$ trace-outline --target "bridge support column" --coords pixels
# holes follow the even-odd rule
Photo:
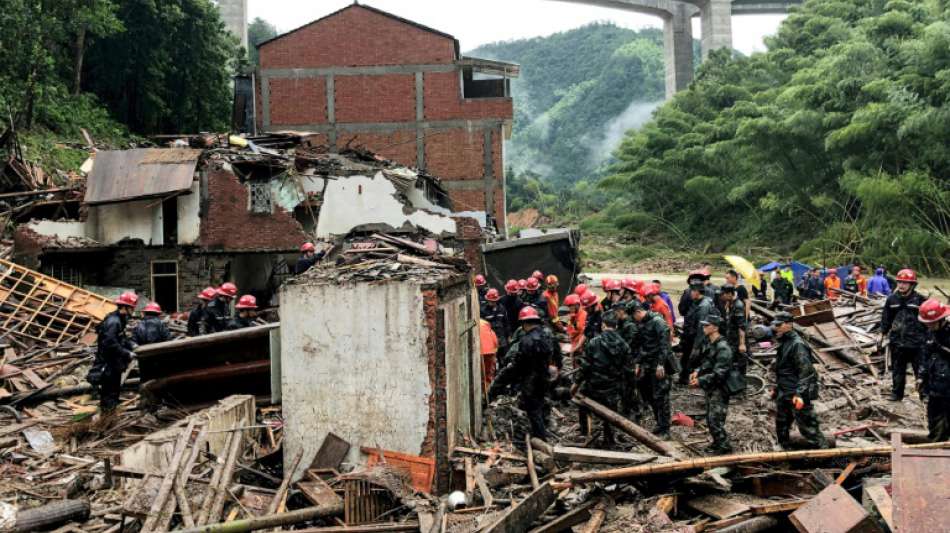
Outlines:
[[[708,57],[709,52],[721,48],[732,49],[732,0],[707,0],[701,7],[702,49],[702,56],[704,60]]]
[[[664,18],[664,40],[666,79],[666,98],[670,99],[675,93],[688,87],[692,80],[694,71],[693,56],[693,44],[691,14],[691,10],[687,4],[678,3],[674,4],[672,15]]]

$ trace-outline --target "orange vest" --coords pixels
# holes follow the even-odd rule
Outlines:
[[[840,295],[838,291],[833,289],[841,289],[841,279],[837,276],[829,276],[825,278],[824,283],[826,297],[831,300],[837,300]]]
[[[481,354],[495,354],[498,350],[498,339],[489,322],[480,318],[480,326],[479,330],[481,349]]]
[[[559,304],[559,296],[557,290],[545,290],[544,295],[547,300],[547,307],[548,317],[553,321],[557,321],[558,316]]]
[[[587,314],[585,309],[581,308],[577,313],[570,315],[567,326],[567,332],[571,342],[572,350],[576,350],[583,336],[586,326]]]
[[[671,311],[667,305],[662,299],[657,297],[653,299],[651,306],[652,311],[659,313],[663,316],[671,332],[673,331],[673,323]]]

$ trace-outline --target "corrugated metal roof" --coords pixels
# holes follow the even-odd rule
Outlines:
[[[87,178],[85,202],[89,204],[112,203],[147,197],[159,196],[187,190],[191,187],[196,166],[202,150],[170,148],[171,149],[137,149],[118,151],[101,151],[96,154],[93,170]]]

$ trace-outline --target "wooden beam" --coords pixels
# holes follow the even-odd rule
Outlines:
[[[530,434],[527,434],[525,440],[526,444],[527,466],[528,473],[531,484],[534,490],[538,489],[540,485],[535,467],[533,451],[530,438]]]
[[[658,458],[656,455],[622,452],[607,450],[583,448],[559,446],[555,446],[553,449],[555,461],[574,462],[592,464],[640,464],[652,461]]]
[[[663,455],[678,458],[683,455],[670,443],[659,439],[649,431],[603,405],[591,399],[578,394],[573,399],[573,403],[587,408],[593,413],[636,439],[651,449]]]
[[[550,483],[546,483],[530,494],[523,500],[509,509],[495,522],[482,530],[482,533],[521,533],[528,530],[530,525],[554,502],[556,496]]]
[[[598,502],[591,500],[579,507],[543,525],[533,529],[528,533],[558,533],[564,531],[569,531],[574,526],[586,522],[591,518],[590,509]]]
[[[895,531],[893,520],[893,502],[884,485],[878,484],[875,485],[865,486],[864,490],[868,498],[872,503],[874,508],[884,521],[891,531]]]

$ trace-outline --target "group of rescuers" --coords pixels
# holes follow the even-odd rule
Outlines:
[[[703,389],[706,401],[706,422],[713,441],[706,451],[719,456],[733,451],[725,426],[730,399],[744,393],[748,356],[749,294],[734,270],[726,273],[726,284],[718,288],[711,283],[708,267],[689,273],[688,284],[676,308],[684,320],[678,344],[673,347],[675,318],[671,300],[658,281],[602,279],[603,299],[582,284],[559,303],[559,278],[536,271],[525,280],[508,280],[502,295],[480,275],[475,277],[481,308],[481,337],[484,385],[490,402],[502,395],[519,395],[519,407],[526,413],[532,436],[547,439],[546,419],[557,384],[570,384],[571,395],[581,394],[639,423],[642,406],[652,410],[657,438],[668,439],[671,420],[670,392],[675,378],[680,385]],[[922,398],[926,399],[931,441],[950,441],[950,307],[934,299],[925,300],[916,290],[917,276],[907,268],[898,274],[896,291],[887,298],[880,329],[889,338],[894,360],[892,400],[902,400],[907,364],[912,365]],[[777,354],[772,368],[775,384],[770,394],[775,401],[777,442],[785,449],[791,448],[791,426],[795,423],[809,448],[827,448],[813,402],[818,398],[819,382],[811,350],[794,328],[794,316],[779,310],[770,325],[751,328],[756,340],[777,339]],[[581,432],[589,433],[590,414],[583,406],[578,412]],[[612,427],[604,422],[601,433],[606,447],[614,444]],[[564,354],[573,359],[572,377],[562,374]]]

